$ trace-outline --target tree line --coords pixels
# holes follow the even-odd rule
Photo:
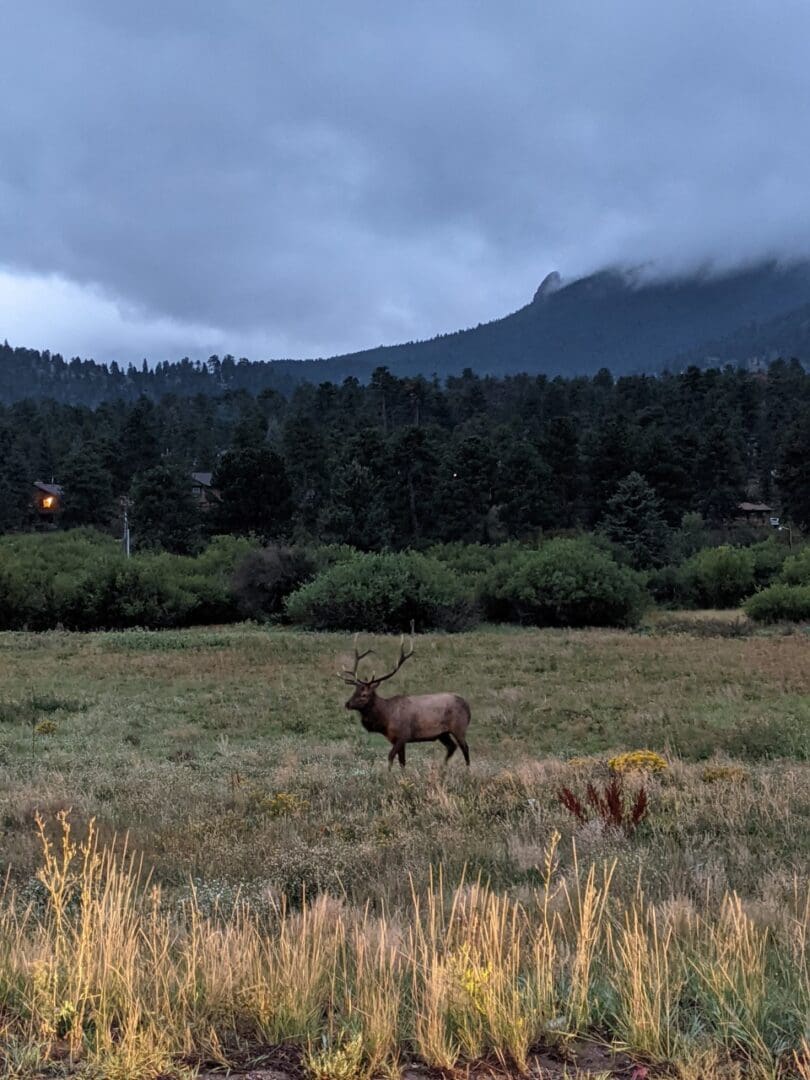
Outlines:
[[[437,542],[492,542],[609,526],[618,534],[645,530],[636,560],[654,564],[667,534],[693,513],[715,527],[734,519],[737,504],[751,494],[775,506],[799,528],[810,529],[810,376],[798,362],[775,362],[761,375],[732,368],[701,370],[695,366],[678,375],[613,377],[606,369],[591,378],[479,377],[469,370],[449,379],[399,378],[379,367],[365,385],[356,379],[294,386],[287,396],[274,389],[164,394],[158,401],[143,394],[96,405],[27,399],[0,406],[0,532],[12,532],[37,525],[30,503],[33,480],[57,481],[65,490],[60,525],[118,529],[121,497],[130,499],[135,544],[191,553],[212,533],[254,534],[260,538],[347,544],[365,551],[424,547]],[[190,471],[211,471],[221,499],[202,514],[191,493]]]

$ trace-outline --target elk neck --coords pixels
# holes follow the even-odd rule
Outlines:
[[[385,732],[387,723],[386,699],[379,696],[375,692],[365,706],[359,710],[363,727],[368,731],[373,732]]]

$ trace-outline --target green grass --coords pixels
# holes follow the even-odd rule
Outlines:
[[[408,748],[408,771],[387,773],[386,742],[365,732],[343,705],[348,694],[334,673],[352,650],[352,638],[240,626],[159,633],[0,635],[0,872],[9,874],[18,901],[47,912],[45,887],[33,878],[42,859],[33,816],[42,814],[52,835],[57,811],[69,809],[76,837],[95,819],[101,842],[122,847],[124,833],[162,888],[163,902],[175,911],[193,895],[200,917],[222,917],[246,900],[257,917],[272,919],[283,894],[294,907],[322,892],[408,929],[415,893],[427,895],[439,865],[448,887],[482,876],[497,893],[532,912],[544,887],[548,846],[559,835],[555,872],[568,891],[580,888],[590,866],[612,868],[611,904],[597,949],[604,969],[629,964],[639,936],[618,937],[623,911],[641,911],[639,896],[658,913],[698,912],[683,952],[683,978],[696,1002],[694,1052],[734,1051],[720,1038],[728,986],[709,984],[718,968],[701,968],[695,942],[706,936],[706,956],[719,956],[728,918],[741,941],[751,928],[768,946],[765,975],[774,995],[791,995],[802,977],[787,943],[807,902],[810,856],[810,676],[807,635],[754,631],[736,635],[650,623],[641,632],[486,629],[465,635],[417,637],[415,654],[386,692],[456,690],[472,704],[470,772],[457,757],[443,773],[443,750],[434,744]],[[629,777],[630,791],[646,783],[650,813],[632,838],[576,823],[557,799],[563,784],[583,794],[588,781],[606,781],[608,756],[642,747],[664,754],[670,767],[654,777]],[[639,1032],[635,997],[622,1003],[603,987],[585,1001],[578,1031],[600,1029],[640,1052],[654,1035]],[[746,1054],[776,1062],[797,1047],[798,1018],[779,1036],[776,997],[740,1028]],[[397,640],[376,638],[379,666],[396,656]],[[743,914],[722,914],[736,895]],[[679,1026],[678,1051],[686,1059],[686,1036]],[[644,937],[648,965],[658,945]],[[728,622],[714,614],[705,624]]]
[[[790,871],[807,869],[810,735],[810,676],[806,638],[796,634],[703,638],[687,634],[489,629],[461,636],[419,636],[415,655],[386,692],[454,689],[470,699],[472,773],[456,759],[442,776],[443,750],[434,744],[409,748],[406,777],[387,774],[385,741],[367,734],[343,706],[348,692],[334,674],[352,639],[241,626],[227,629],[82,635],[58,634],[0,636],[0,822],[3,828],[2,863],[17,875],[34,873],[37,851],[31,835],[32,812],[70,807],[77,822],[95,816],[104,834],[127,832],[163,880],[179,886],[191,875],[220,882],[260,882],[298,891],[298,877],[313,887],[341,885],[359,900],[369,891],[401,901],[408,882],[385,871],[395,851],[399,867],[424,878],[435,860],[484,871],[503,887],[526,880],[526,850],[543,841],[550,827],[572,836],[573,826],[556,800],[556,789],[574,774],[565,759],[649,747],[674,759],[674,771],[653,782],[652,816],[644,837],[626,855],[631,862],[648,861],[657,877],[681,867],[687,851],[720,841],[723,884],[751,892],[756,874],[770,863]],[[708,789],[699,781],[700,763],[717,755],[747,762],[751,780],[744,788]],[[298,795],[302,805],[293,813],[273,816],[263,807],[279,791]],[[374,639],[382,663],[396,652],[396,640]],[[56,731],[31,738],[31,723],[49,719]],[[717,812],[724,798],[734,813]]]

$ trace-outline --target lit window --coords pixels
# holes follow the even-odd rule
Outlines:
[[[47,496],[43,499],[42,504],[44,509],[50,509],[54,508],[55,500],[54,496]]]

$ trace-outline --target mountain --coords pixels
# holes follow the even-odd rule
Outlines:
[[[457,374],[467,366],[480,374],[506,375],[520,372],[553,375],[591,374],[608,367],[615,375],[659,371],[689,355],[691,363],[710,358],[721,340],[727,343],[727,360],[748,360],[754,341],[759,351],[772,351],[763,327],[781,325],[796,309],[810,304],[810,262],[785,267],[770,262],[723,276],[701,274],[668,281],[650,281],[627,271],[607,270],[563,285],[558,273],[550,274],[537,290],[531,303],[502,319],[426,341],[374,349],[316,362],[319,369],[334,379],[353,374],[362,378],[381,365],[400,375]],[[810,344],[805,333],[805,359],[810,359]],[[782,342],[789,344],[789,334],[782,333]]]
[[[810,303],[805,303],[795,309],[764,322],[750,322],[724,338],[705,343],[699,348],[683,354],[679,359],[678,367],[692,363],[718,365],[754,360],[766,363],[778,358],[800,358],[806,365],[810,359]]]
[[[794,357],[810,362],[810,261],[785,265],[771,261],[721,276],[705,273],[667,280],[652,280],[637,272],[606,270],[565,284],[556,272],[545,277],[530,303],[504,318],[429,340],[382,347],[320,360],[236,361],[233,357],[211,358],[206,365],[189,361],[124,370],[93,361],[65,360],[60,355],[0,345],[0,402],[50,397],[66,403],[94,405],[119,398],[131,401],[143,393],[156,399],[165,395],[217,394],[236,389],[255,394],[269,388],[288,394],[300,381],[339,382],[350,376],[366,382],[376,368],[385,367],[398,376],[448,377],[469,368],[481,375],[542,374],[550,376],[592,374],[605,367],[615,375],[678,370],[691,363],[746,362],[753,358]]]

